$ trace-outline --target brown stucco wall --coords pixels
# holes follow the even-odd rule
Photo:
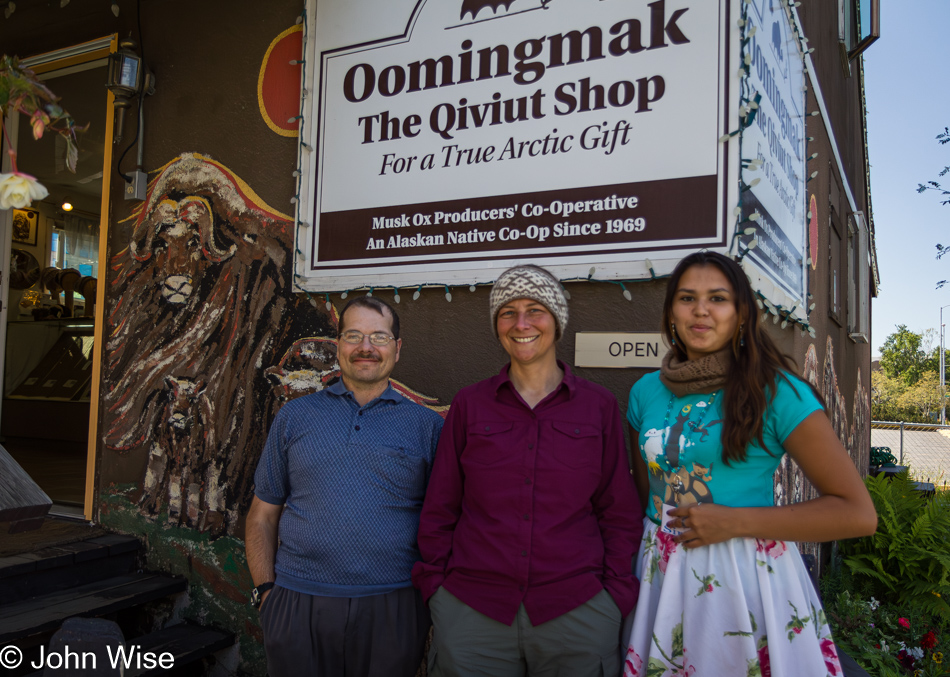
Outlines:
[[[451,303],[446,302],[443,290],[425,289],[418,301],[411,301],[411,294],[403,293],[397,309],[402,322],[403,353],[394,376],[447,403],[461,387],[497,373],[507,358],[494,336],[489,318],[488,294],[490,288],[486,286],[470,292],[466,286],[453,289]],[[566,283],[571,296],[569,304],[570,317],[567,331],[558,345],[558,358],[573,366],[575,333],[579,331],[624,331],[659,332],[659,313],[665,288],[663,281],[637,283],[631,287],[634,301],[626,301],[617,285],[599,283]],[[624,408],[632,382],[645,370],[601,369],[580,369],[574,372],[609,388]],[[392,293],[382,292],[379,296],[392,303]]]

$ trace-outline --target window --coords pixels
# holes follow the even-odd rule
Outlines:
[[[863,212],[857,212],[849,220],[849,240],[848,245],[849,283],[848,328],[850,337],[857,342],[868,343],[870,334],[869,315],[870,290],[869,286],[870,270],[869,234],[867,225]]]
[[[848,301],[847,310],[847,326],[849,333],[853,333],[855,329],[857,295],[856,274],[857,268],[855,240],[856,236],[852,218],[848,217],[847,261],[848,265],[847,270]]]
[[[833,215],[830,220],[829,237],[829,317],[841,326],[843,318],[842,295],[842,277],[841,273],[842,263],[841,253],[842,249],[842,238],[840,232],[840,227],[837,222],[837,218]]]
[[[880,0],[838,0],[839,8],[839,42],[841,50],[843,64],[850,75],[849,62],[859,55],[880,37]]]

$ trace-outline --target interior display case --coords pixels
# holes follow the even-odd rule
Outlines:
[[[7,326],[5,383],[0,432],[5,437],[22,437],[83,443],[87,440],[91,383],[94,325],[92,318],[75,318],[37,321],[29,320],[9,322]]]

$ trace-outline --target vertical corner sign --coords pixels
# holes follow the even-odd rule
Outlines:
[[[745,244],[755,239],[757,244],[747,257],[776,287],[770,291],[771,301],[791,305],[803,304],[806,292],[805,213],[806,200],[805,91],[804,63],[799,41],[792,27],[790,11],[786,3],[777,3],[770,0],[751,0],[747,30],[756,29],[748,47],[752,60],[749,87],[761,96],[755,120],[742,134],[741,156],[745,160],[760,160],[762,164],[758,170],[742,169],[742,179],[747,185],[760,178],[756,185],[742,194],[742,219],[756,212],[761,215],[751,226],[756,233],[739,236]],[[778,289],[785,295],[785,300],[777,294]]]
[[[313,227],[300,230],[298,248],[307,256],[304,287],[315,292],[374,286],[490,281],[516,260],[548,265],[563,278],[586,274],[593,262],[600,277],[634,278],[630,264],[662,252],[726,247],[725,216],[738,201],[738,151],[717,139],[737,126],[737,0],[307,0],[301,160],[302,180],[297,217]]]

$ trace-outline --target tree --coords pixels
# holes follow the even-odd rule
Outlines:
[[[922,423],[938,423],[941,401],[938,373],[932,371],[925,371],[917,382],[909,386],[899,378],[892,378],[880,371],[874,371],[871,376],[871,415],[873,420],[884,421],[900,421]]]
[[[912,385],[918,381],[925,370],[928,357],[924,348],[924,334],[919,334],[911,331],[903,324],[897,326],[897,331],[888,336],[882,348],[882,353],[880,362],[882,371],[890,378],[902,380],[906,386]]]
[[[931,180],[918,185],[918,193],[923,193],[927,191],[936,191],[941,197],[940,201],[942,205],[950,205],[950,189],[944,188],[940,182]],[[936,140],[942,145],[950,144],[950,128],[945,127],[944,131],[936,136]],[[939,244],[936,244],[937,252],[937,259],[941,258],[950,251],[950,247]],[[938,177],[943,177],[950,173],[950,166],[946,166],[938,173]],[[947,284],[948,280],[943,280],[938,282],[936,286],[938,289]]]
[[[941,204],[946,205],[950,205],[950,190],[943,188],[939,182],[935,181],[929,181],[918,185],[918,193],[923,193],[929,190],[937,191],[942,196]],[[945,127],[945,131],[937,135],[936,140],[942,145],[950,143],[950,128]],[[938,176],[942,177],[950,173],[950,165],[939,172]],[[938,258],[942,257],[946,248],[938,244]]]
[[[872,420],[883,421],[894,421],[907,420],[908,416],[901,408],[898,402],[905,386],[899,379],[889,377],[882,371],[873,371],[871,375],[871,414]]]
[[[926,371],[921,376],[919,380],[905,390],[898,398],[898,403],[902,410],[918,413],[922,422],[938,421],[941,404],[941,397],[938,374],[934,371]]]
[[[925,363],[925,370],[935,372],[939,379],[940,351],[939,346],[935,346],[929,353]],[[944,363],[945,375],[945,382],[950,385],[950,349],[945,349]]]
[[[871,399],[872,419],[877,420],[930,423],[936,421],[942,404],[939,371],[940,346],[933,346],[937,334],[935,330],[929,329],[921,333],[910,331],[906,325],[898,325],[895,332],[888,336],[882,349],[881,371],[871,373]],[[950,350],[945,357],[945,369],[950,368]],[[945,374],[945,379],[950,383],[950,375]]]

